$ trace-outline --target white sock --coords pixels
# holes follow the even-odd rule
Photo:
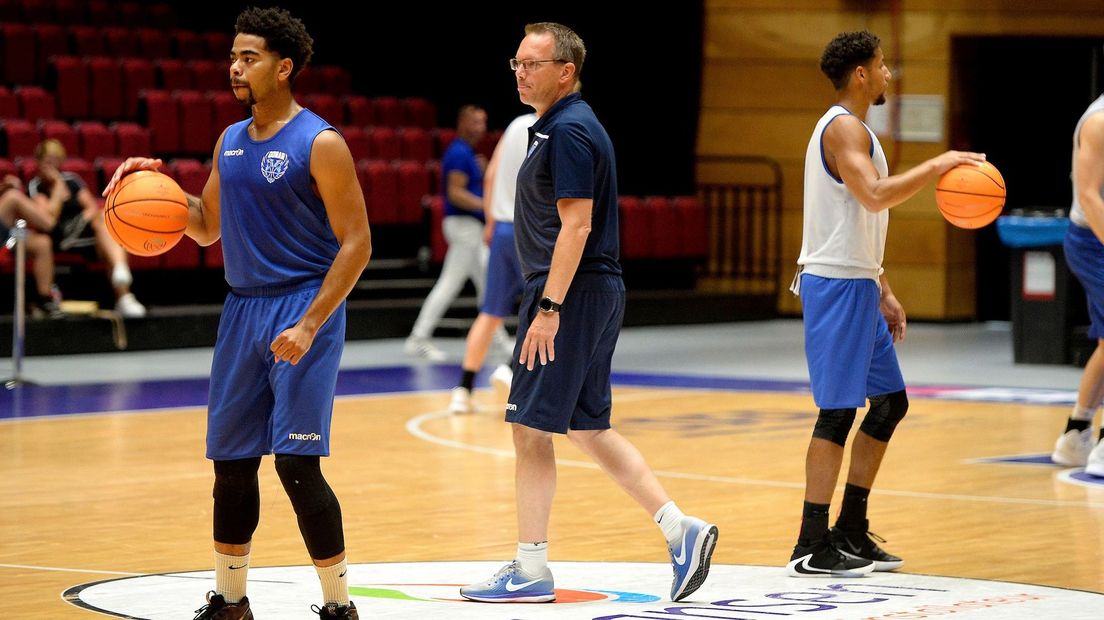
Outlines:
[[[325,567],[314,566],[319,576],[323,592],[325,604],[334,603],[343,606],[349,606],[349,596],[346,559],[343,558],[340,562],[334,565]]]
[[[1071,413],[1070,418],[1074,420],[1092,420],[1095,411],[1095,407],[1087,407],[1089,408],[1082,407],[1078,404],[1075,404]]]
[[[125,263],[119,263],[113,266],[111,277],[111,282],[114,288],[127,288],[132,284],[133,280],[132,274],[127,264]]]
[[[250,558],[249,554],[242,556],[225,555],[215,551],[216,593],[222,595],[227,603],[237,603],[245,596],[246,592],[247,575]]]
[[[545,541],[537,543],[532,543],[518,542],[517,553],[516,558],[524,572],[530,575],[539,575],[547,565],[548,549],[548,542]]]
[[[667,542],[671,544],[675,543],[682,532],[682,523],[685,516],[672,499],[665,504],[654,514],[654,519],[666,538]]]

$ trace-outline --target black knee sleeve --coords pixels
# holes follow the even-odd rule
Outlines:
[[[860,430],[879,441],[888,442],[894,432],[896,427],[908,411],[908,400],[905,390],[901,391],[885,395],[881,395],[870,398],[870,408],[860,426]]]
[[[257,473],[261,459],[257,458],[221,461],[214,461],[215,481],[213,491],[214,504],[213,517],[213,528],[214,540],[219,543],[239,545],[249,543],[259,521],[259,511],[260,499]]]
[[[823,439],[844,446],[856,415],[856,408],[846,409],[821,409],[813,431],[813,437]]]
[[[332,490],[322,475],[318,456],[283,455],[275,455],[276,470],[295,511],[302,536],[312,559],[325,559],[333,557],[344,551],[344,543],[340,505]]]

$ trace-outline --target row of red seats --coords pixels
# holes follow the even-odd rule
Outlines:
[[[702,260],[708,256],[708,224],[706,208],[696,196],[650,196],[646,197],[619,196],[620,243],[621,257],[628,260],[643,259],[675,259]],[[443,261],[447,245],[441,230],[444,204],[442,196],[434,195],[427,201],[431,214],[431,240],[432,260],[437,263]]]
[[[138,57],[150,60],[167,59],[197,60],[203,59],[224,61],[228,57],[231,46],[230,36],[222,32],[196,32],[188,30],[166,30],[148,27],[100,27],[85,25],[30,24],[2,23],[0,27],[0,58],[3,58],[1,81],[19,84],[42,83],[48,76],[47,69],[50,57],[70,55],[80,57],[110,56],[115,58]]]
[[[103,0],[0,0],[0,22],[56,23],[61,24],[88,24],[96,26],[108,26],[117,25],[138,27],[142,26],[166,29],[176,27],[177,21],[174,9],[167,3]]]
[[[35,124],[19,119],[0,120],[0,156],[12,159],[23,158],[32,158],[35,146],[43,140],[52,138],[61,141],[70,156],[91,161],[105,157],[128,156],[149,156],[152,152],[151,130],[133,123],[121,122],[105,125],[97,121],[80,121],[72,125],[64,121],[54,120],[42,120]]]

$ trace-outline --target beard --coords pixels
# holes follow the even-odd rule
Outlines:
[[[251,107],[257,103],[251,87],[243,85],[236,85],[240,88],[243,87],[248,91],[244,98],[239,95],[237,87],[232,90],[232,91],[239,102],[246,106],[250,106]]]

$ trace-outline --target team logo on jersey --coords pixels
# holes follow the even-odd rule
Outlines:
[[[287,170],[289,161],[286,153],[279,151],[270,151],[261,159],[261,173],[268,182],[272,183],[283,176]]]

